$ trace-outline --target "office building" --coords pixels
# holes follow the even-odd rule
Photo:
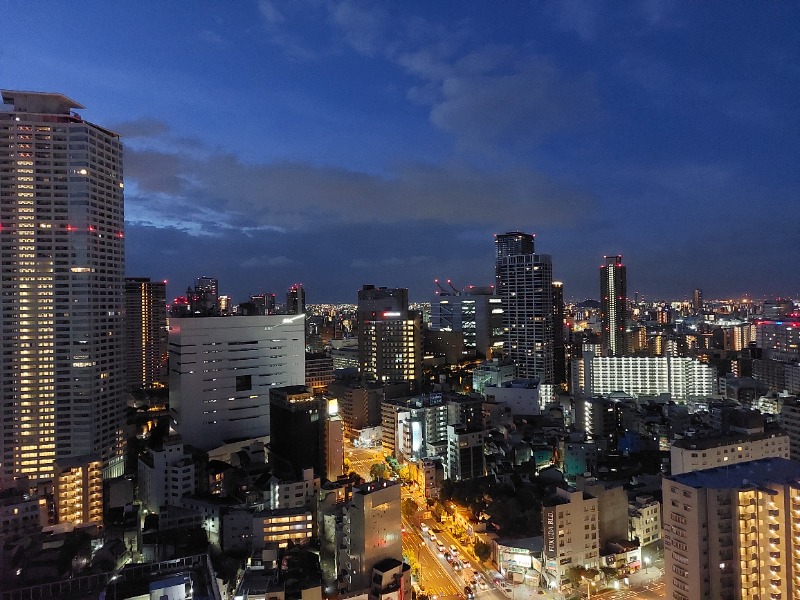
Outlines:
[[[316,397],[304,386],[273,387],[269,392],[270,402],[270,420],[272,427],[270,442],[270,463],[273,468],[289,476],[300,476],[307,469],[313,469],[314,473],[324,475],[322,440],[324,433],[325,408],[322,397]]]
[[[795,577],[800,570],[800,539],[796,535],[800,527],[800,463],[782,458],[769,458],[683,474],[663,479],[662,483],[666,597],[681,600],[712,598],[741,600],[796,598],[799,588]]]
[[[600,268],[600,280],[601,302],[600,314],[601,320],[601,340],[602,348],[604,356],[623,356],[627,353],[626,342],[627,300],[627,281],[626,268],[622,263],[622,255],[604,256],[604,263]]]
[[[472,391],[479,394],[485,394],[485,390],[487,386],[493,386],[497,387],[514,379],[515,369],[513,362],[495,358],[477,365],[473,371],[473,376]]]
[[[542,508],[543,535],[544,541],[545,577],[553,586],[559,586],[566,582],[568,570],[574,566],[597,569],[600,565],[600,554],[598,500],[589,494],[575,489],[556,488],[555,493],[543,501]]]
[[[502,301],[504,336],[504,355],[515,363],[517,376],[523,378],[537,378],[544,384],[552,384],[554,380],[553,283],[552,263],[550,255],[534,253],[534,235],[520,232],[510,232],[495,236],[496,260],[496,290]]]
[[[270,433],[270,389],[281,386],[302,385],[305,380],[304,359],[305,355],[304,324],[302,316],[270,316],[196,317],[170,319],[169,329],[170,376],[169,380],[170,414],[185,443],[207,450],[235,441],[266,436]]]
[[[97,453],[106,466],[122,454],[123,446],[123,321],[124,233],[122,145],[117,134],[85,120],[72,110],[85,107],[61,94],[2,90],[3,102],[13,108],[0,114],[0,248],[3,258],[0,273],[3,293],[0,302],[0,340],[4,352],[0,391],[4,427],[0,443],[0,488],[14,486],[14,481],[25,477],[32,484],[53,478],[55,459]]]
[[[294,284],[287,290],[286,299],[286,314],[294,315],[305,314],[306,310],[305,290],[302,284]]]
[[[54,498],[58,523],[71,523],[76,524],[95,523],[102,526],[103,520],[103,492],[102,463],[98,455],[87,455],[89,456],[72,457],[56,460],[54,479]]]
[[[469,428],[465,426],[458,426],[448,425],[447,430],[447,459],[447,478],[455,481],[479,478],[486,474],[486,466],[484,450],[485,432],[482,427]]]
[[[145,451],[138,456],[138,497],[142,504],[143,508],[158,514],[163,506],[180,506],[182,497],[205,491],[204,480],[205,475],[203,460],[197,460],[197,455],[183,444],[179,436],[171,436],[165,440],[162,448]]]
[[[360,371],[365,380],[383,382],[405,382],[412,391],[418,388],[422,374],[421,329],[421,314],[409,310],[408,290],[404,288],[377,288],[371,285],[364,285],[358,294],[358,330]]]
[[[125,385],[128,390],[162,388],[166,386],[168,379],[168,363],[166,319],[166,285],[163,281],[151,282],[149,278],[125,278],[124,327]]]
[[[354,488],[352,497],[344,513],[343,527],[346,534],[339,558],[340,572],[345,572],[348,579],[348,587],[350,591],[366,590],[370,585],[373,568],[385,559],[402,560],[400,492],[401,488],[400,483],[384,481],[375,481]]]
[[[469,286],[462,291],[448,291],[444,288],[440,289],[431,304],[430,330],[434,331],[462,333],[463,339],[463,355],[491,358],[496,353],[501,355],[503,342],[502,301],[495,293],[494,286],[484,287]]]
[[[701,314],[703,310],[703,298],[702,289],[696,287],[693,292],[693,296],[692,307],[695,314]]]

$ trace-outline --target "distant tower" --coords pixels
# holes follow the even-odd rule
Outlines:
[[[162,388],[166,386],[168,377],[166,315],[166,285],[163,281],[151,282],[149,278],[125,278],[124,342],[125,358],[125,385],[128,390]]]
[[[97,453],[104,466],[121,457],[125,408],[122,335],[124,261],[123,150],[119,135],[87,121],[72,110],[85,108],[62,94],[2,90],[2,99],[13,109],[0,113],[0,233],[2,292],[0,299],[0,339],[3,351],[0,386],[3,433],[0,437],[0,489],[13,486],[15,481],[26,477],[31,484],[54,478],[55,460]]]
[[[703,309],[703,296],[701,288],[695,288],[693,294],[693,306],[695,314],[701,313]]]
[[[305,295],[305,291],[302,284],[294,284],[287,290],[286,299],[286,314],[305,314],[306,310]]]
[[[502,301],[505,335],[504,354],[515,363],[518,377],[539,378],[543,384],[552,384],[554,380],[554,350],[552,261],[550,255],[534,253],[534,235],[520,232],[509,232],[495,236],[497,292]]]
[[[563,282],[553,282],[552,286],[553,294],[553,329],[554,351],[554,384],[563,384],[567,383],[567,373],[564,330],[564,313]]]
[[[606,356],[622,356],[627,353],[625,332],[627,312],[627,285],[626,268],[622,263],[622,255],[605,256],[605,262],[600,268],[601,308],[601,342],[603,351]]]

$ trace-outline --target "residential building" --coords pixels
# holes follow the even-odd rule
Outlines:
[[[716,371],[713,366],[688,357],[665,356],[661,357],[600,357],[591,352],[584,352],[582,359],[577,359],[573,365],[572,392],[576,394],[608,396],[614,392],[622,391],[632,396],[670,394],[674,400],[687,400],[714,396],[717,390]]]
[[[102,462],[98,454],[58,459],[55,464],[54,485],[54,498],[58,523],[72,523],[76,524],[89,523],[103,524],[103,491]]]
[[[148,278],[139,278],[127,277],[125,281],[124,343],[125,365],[125,385],[128,390],[163,388],[168,384],[167,324],[166,313],[166,282],[153,282]]]
[[[517,376],[523,378],[538,378],[543,384],[552,384],[554,379],[553,282],[552,263],[550,255],[534,253],[534,235],[520,232],[509,232],[495,236],[496,260],[496,290],[502,301],[504,336],[504,355],[515,363]]]
[[[741,432],[733,432],[710,435],[696,435],[674,441],[670,448],[670,456],[671,472],[673,476],[706,469],[773,457],[790,458],[790,438],[785,432],[772,428],[766,429],[762,428],[751,433]]]
[[[642,548],[656,542],[662,538],[662,532],[661,503],[651,496],[645,495],[636,495],[634,502],[630,503],[628,507],[629,521],[629,539],[640,542],[639,543]]]
[[[170,414],[185,442],[201,449],[209,450],[237,440],[262,437],[270,432],[270,389],[280,386],[302,385],[305,381],[304,362],[304,324],[302,316],[264,316],[204,317],[171,318],[169,328],[170,374],[169,380]]]
[[[138,458],[138,496],[144,509],[157,514],[164,505],[179,506],[182,497],[189,494],[195,494],[204,490],[205,473],[204,464],[182,442],[179,436],[173,436],[166,439],[162,449],[144,451]]]
[[[270,479],[268,501],[270,509],[277,510],[288,508],[299,508],[312,506],[320,490],[320,477],[314,473],[313,469],[308,468],[303,470],[301,478],[284,480],[274,477]]]
[[[604,256],[604,263],[600,268],[601,306],[600,310],[601,324],[601,342],[604,356],[624,356],[627,351],[626,344],[627,300],[627,279],[626,268],[622,263],[622,255]]]
[[[285,548],[290,544],[304,544],[310,542],[315,534],[313,513],[308,509],[303,507],[258,511],[252,518],[252,537],[254,549],[263,549],[275,545],[280,548]]]
[[[411,567],[400,560],[393,558],[387,558],[375,564],[373,568],[369,591],[367,596],[368,600],[412,600]]]
[[[123,321],[124,231],[122,145],[118,134],[87,121],[74,111],[85,107],[62,94],[2,90],[3,102],[12,108],[0,114],[0,248],[3,258],[1,269],[3,295],[0,304],[0,340],[3,350],[3,368],[0,374],[0,404],[5,425],[0,440],[0,488],[14,487],[16,480],[26,479],[31,485],[53,479],[55,459],[99,453],[105,467],[121,458],[124,439]]]
[[[794,598],[798,588],[794,578],[800,567],[800,540],[792,533],[800,530],[800,463],[782,458],[767,458],[683,474],[663,479],[662,487],[663,499],[666,597],[678,600],[694,600],[700,598],[753,600],[763,598]]]

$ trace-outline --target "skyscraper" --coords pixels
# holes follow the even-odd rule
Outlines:
[[[125,387],[130,390],[143,389],[162,388],[166,386],[168,377],[167,362],[166,299],[166,283],[161,281],[151,282],[149,278],[125,278],[124,348],[125,352]]]
[[[3,293],[0,297],[0,337],[4,354],[0,390],[4,428],[0,443],[0,488],[12,485],[15,479],[27,477],[31,483],[53,478],[55,459],[98,453],[105,465],[120,455],[122,439],[123,395],[122,318],[124,262],[122,147],[118,134],[91,123],[72,111],[85,107],[61,94],[2,90],[3,101],[14,108],[0,113],[0,241],[3,259],[0,272]]]
[[[565,325],[564,321],[565,313],[565,308],[563,296],[563,282],[553,282],[552,286],[553,292],[553,312],[554,366],[554,383],[559,385],[567,383],[567,373],[566,350],[564,330]]]
[[[538,377],[544,384],[552,384],[554,380],[554,328],[552,260],[550,255],[535,253],[533,234],[516,232],[495,235],[497,292],[502,301],[503,323],[505,330],[504,354],[516,364],[517,376],[527,378]]]
[[[286,299],[286,314],[305,314],[306,310],[305,301],[305,291],[302,284],[294,284],[287,290]]]
[[[622,255],[604,256],[605,262],[600,268],[601,310],[601,343],[604,355],[609,356],[624,356],[627,350],[625,333],[627,312],[627,283],[626,268],[622,263]]]

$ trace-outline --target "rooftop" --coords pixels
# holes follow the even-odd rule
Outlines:
[[[673,446],[680,449],[695,450],[702,450],[741,443],[751,442],[778,437],[786,436],[787,434],[780,430],[771,429],[769,430],[749,434],[740,432],[723,433],[712,435],[692,436],[674,441]]]
[[[14,105],[14,112],[26,112],[50,114],[62,114],[69,115],[72,108],[83,109],[83,105],[60,93],[53,93],[26,91],[0,90],[3,98],[3,104]]]
[[[737,489],[763,485],[771,483],[794,484],[800,483],[800,462],[782,458],[766,458],[762,459],[687,473],[667,478],[668,481],[672,481],[698,489],[704,488],[721,489]]]

